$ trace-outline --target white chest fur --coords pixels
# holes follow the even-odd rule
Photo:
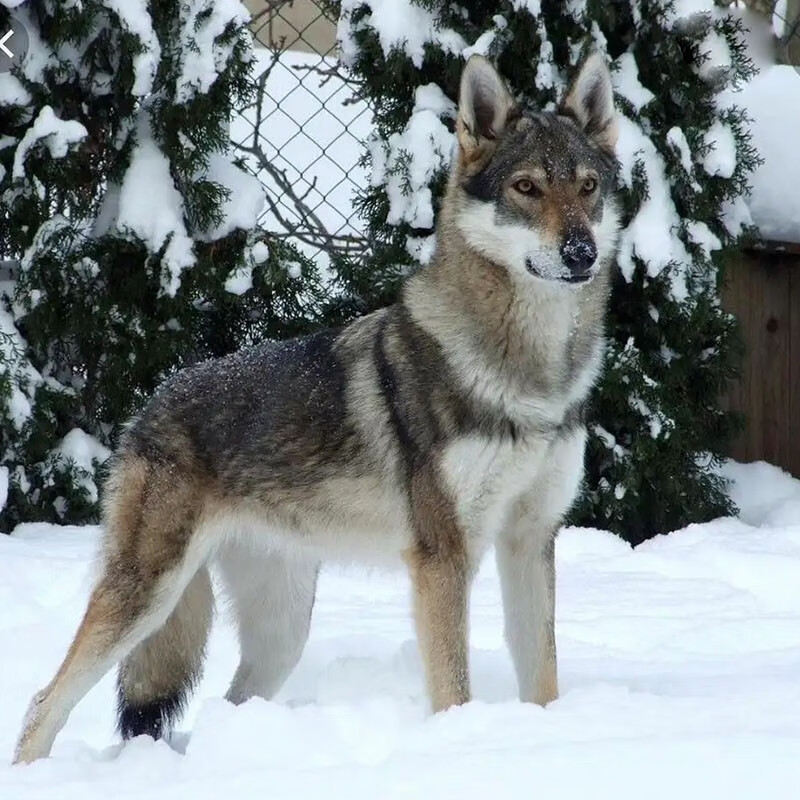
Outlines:
[[[440,466],[445,482],[455,503],[459,521],[467,533],[469,540],[479,547],[489,545],[504,523],[515,500],[535,482],[540,471],[548,448],[548,440],[537,437],[514,443],[510,441],[469,435],[456,441],[443,453]]]
[[[475,555],[479,556],[494,540],[506,524],[521,498],[527,497],[534,502],[526,504],[525,513],[546,526],[558,525],[573,501],[582,477],[586,431],[582,426],[566,436],[550,440],[540,437],[515,443],[475,436],[463,437],[448,447],[440,461],[440,469],[456,506],[457,513]]]

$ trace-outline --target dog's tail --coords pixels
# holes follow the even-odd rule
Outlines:
[[[213,613],[213,594],[207,567],[202,567],[193,577],[164,625],[135,647],[120,665],[117,683],[118,705],[118,729],[124,739],[144,734],[159,738],[167,733],[183,711],[189,695],[201,676],[207,640]]]

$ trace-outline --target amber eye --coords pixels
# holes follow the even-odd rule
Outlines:
[[[585,195],[589,195],[593,193],[596,189],[598,184],[597,179],[593,177],[588,177],[584,182],[581,188],[581,192]]]
[[[515,183],[514,186],[517,191],[523,194],[535,196],[541,193],[530,179],[522,178]]]

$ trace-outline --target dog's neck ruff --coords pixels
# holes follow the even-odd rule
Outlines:
[[[437,341],[455,377],[467,391],[482,402],[488,403],[520,424],[539,429],[561,426],[570,408],[584,401],[600,370],[603,348],[603,321],[608,282],[608,269],[604,267],[591,282],[575,286],[537,279],[528,275],[515,275],[471,249],[461,236],[457,241],[441,242],[431,265],[417,273],[407,285],[403,300],[415,322]]]

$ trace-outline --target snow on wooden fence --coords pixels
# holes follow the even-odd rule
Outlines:
[[[734,256],[727,266],[723,305],[738,318],[745,351],[739,379],[731,383],[726,396],[729,407],[746,415],[746,427],[733,446],[731,456],[740,461],[766,460],[800,477],[800,201],[797,190],[800,180],[800,150],[798,143],[800,120],[800,0],[761,3],[762,11],[771,16],[774,38],[772,54],[781,64],[762,63],[760,73],[738,93],[729,95],[731,101],[745,108],[751,120],[752,142],[764,161],[750,177],[751,195],[741,203],[746,207],[746,220],[759,229],[762,239]]]

